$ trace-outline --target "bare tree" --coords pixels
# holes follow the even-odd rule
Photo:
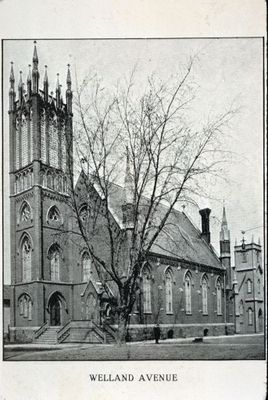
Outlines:
[[[235,111],[229,110],[199,126],[190,122],[192,100],[195,96],[195,85],[191,78],[193,59],[188,64],[182,72],[165,83],[153,76],[148,79],[147,86],[137,91],[134,84],[134,72],[125,87],[119,86],[115,91],[104,88],[96,76],[84,80],[77,88],[74,102],[75,124],[74,134],[76,154],[75,159],[80,160],[81,175],[85,189],[86,202],[88,206],[88,215],[80,210],[81,201],[73,184],[71,186],[71,201],[77,223],[77,230],[88,250],[103,285],[103,289],[108,297],[113,299],[114,309],[118,318],[118,343],[124,342],[129,317],[137,297],[138,285],[141,270],[159,236],[170,229],[170,215],[179,202],[193,202],[200,193],[205,189],[204,178],[210,174],[218,175],[221,167],[222,157],[221,146],[224,128],[227,126]],[[112,209],[114,200],[119,190],[118,183],[124,187],[124,197],[121,205],[122,221],[118,220]],[[100,239],[105,246],[100,249]]]

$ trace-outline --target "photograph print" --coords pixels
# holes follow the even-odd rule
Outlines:
[[[3,303],[3,359],[7,361],[74,360],[264,360],[264,285],[263,248],[264,239],[263,182],[263,112],[263,38],[123,39],[24,40],[7,39],[2,41],[3,61],[3,199],[4,209],[3,232],[4,242]]]

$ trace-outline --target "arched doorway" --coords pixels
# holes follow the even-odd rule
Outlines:
[[[53,326],[58,326],[62,324],[62,301],[59,294],[57,292],[53,294],[49,300],[49,305],[48,305],[50,317],[50,325]]]

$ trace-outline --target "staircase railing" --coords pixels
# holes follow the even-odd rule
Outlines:
[[[92,322],[92,326],[95,331],[102,340],[104,343],[106,338],[105,335],[105,334],[101,328],[93,321],[90,322]]]
[[[34,339],[36,339],[42,335],[47,329],[49,324],[48,319],[44,324],[40,326],[40,328],[35,331],[34,334]]]
[[[104,332],[109,334],[116,342],[117,338],[117,334],[116,330],[106,323],[104,325],[103,323],[103,328]]]
[[[70,332],[71,324],[71,320],[70,320],[58,331],[57,332],[57,339],[58,343],[60,343],[62,342],[69,336]]]

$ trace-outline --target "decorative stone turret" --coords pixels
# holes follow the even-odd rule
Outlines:
[[[39,79],[38,62],[38,58],[36,45],[36,41],[34,41],[35,46],[34,44],[33,61],[32,80],[33,90],[33,94],[37,94],[39,90]]]
[[[10,83],[9,96],[9,111],[14,111],[15,105],[16,94],[15,91],[15,80],[13,66],[13,62],[11,62],[10,78],[9,79]]]
[[[48,102],[49,89],[49,85],[47,71],[47,65],[45,65],[45,69],[43,85],[44,97],[44,101],[47,102]]]
[[[223,207],[223,213],[221,226],[220,237],[220,259],[224,268],[226,269],[226,278],[227,276],[226,282],[227,288],[231,288],[232,284],[231,283],[231,261],[230,240],[230,231],[229,231],[227,222],[226,213],[225,207]]]
[[[70,114],[72,114],[72,93],[71,86],[72,84],[70,70],[70,64],[68,64],[67,67],[68,67],[67,74],[66,85],[67,83],[66,98],[67,112]]]

